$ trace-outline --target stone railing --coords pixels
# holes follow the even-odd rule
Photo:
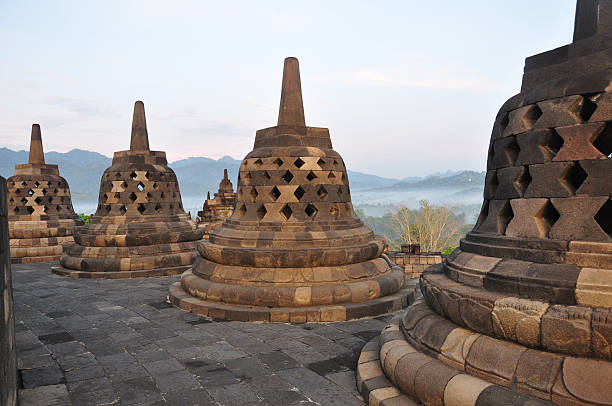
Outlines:
[[[401,245],[401,251],[391,251],[387,252],[388,258],[403,269],[407,277],[412,278],[418,278],[427,267],[443,262],[444,256],[439,252],[421,252],[419,244]]]

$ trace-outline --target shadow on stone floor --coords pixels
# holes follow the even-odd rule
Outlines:
[[[20,391],[21,405],[236,405],[363,405],[355,386],[354,370],[360,350],[367,341],[379,333],[391,316],[337,323],[291,325],[276,323],[246,323],[215,320],[186,313],[171,306],[165,300],[168,289],[180,276],[122,280],[72,279],[50,274],[53,263],[13,265],[18,366],[22,384]]]

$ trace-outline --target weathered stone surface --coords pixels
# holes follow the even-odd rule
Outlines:
[[[171,289],[170,296],[172,303],[194,312],[198,310],[173,296],[187,294],[199,299],[207,309],[225,309],[218,317],[235,319],[257,312],[264,314],[264,321],[271,320],[265,314],[274,314],[275,320],[287,319],[295,323],[310,321],[335,321],[372,316],[396,310],[407,304],[409,291],[404,288],[404,272],[383,254],[385,243],[363,224],[353,210],[346,169],[341,157],[332,147],[328,129],[305,126],[298,61],[289,57],[285,61],[278,126],[257,131],[254,148],[245,158],[240,166],[235,209],[222,225],[211,233],[209,239],[198,244],[199,256],[189,271],[184,273],[180,285]],[[271,309],[283,308],[283,314]]]
[[[15,316],[13,308],[13,294],[9,247],[9,228],[7,216],[7,195],[6,180],[0,176],[0,389],[0,406],[15,406],[17,403],[17,366],[15,336]]]
[[[97,210],[88,223],[75,233],[75,243],[66,246],[60,260],[61,267],[54,267],[52,271],[61,275],[82,278],[125,278],[175,274],[184,271],[196,259],[195,241],[202,239],[203,231],[198,229],[189,216],[184,212],[177,179],[172,169],[168,167],[165,152],[149,150],[149,146],[144,107],[142,101],[137,101],[134,106],[130,150],[115,152],[112,164],[102,176]]]
[[[549,305],[545,303],[512,297],[507,297],[496,301],[493,311],[493,328],[497,336],[503,338],[518,342],[533,347],[540,345],[540,322]]]

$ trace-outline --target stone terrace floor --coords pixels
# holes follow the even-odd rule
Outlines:
[[[177,405],[364,405],[356,390],[354,372],[359,353],[364,344],[379,333],[391,316],[338,323],[292,325],[280,323],[247,323],[218,321],[190,314],[174,308],[165,301],[168,289],[180,276],[123,280],[95,280],[67,278],[50,274],[51,263],[12,265],[15,305],[19,372],[21,376],[20,405]]]

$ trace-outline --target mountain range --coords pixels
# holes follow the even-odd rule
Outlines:
[[[450,171],[434,174],[424,177],[412,177],[401,179],[387,178],[349,170],[348,174],[352,191],[401,190],[440,188],[451,188],[460,190],[477,189],[483,190],[485,172],[472,171]],[[75,199],[97,200],[101,175],[111,163],[111,158],[96,152],[74,149],[66,153],[50,152],[45,154],[46,163],[59,164],[60,173],[69,183],[72,195]],[[225,156],[217,160],[206,157],[193,157],[172,162],[169,165],[175,172],[179,180],[181,195],[186,196],[204,196],[208,190],[213,194],[218,188],[224,169],[228,169],[230,179],[235,185],[241,161]],[[0,148],[0,175],[7,177],[13,175],[15,164],[26,163],[28,159],[28,151],[16,151],[6,148]]]

